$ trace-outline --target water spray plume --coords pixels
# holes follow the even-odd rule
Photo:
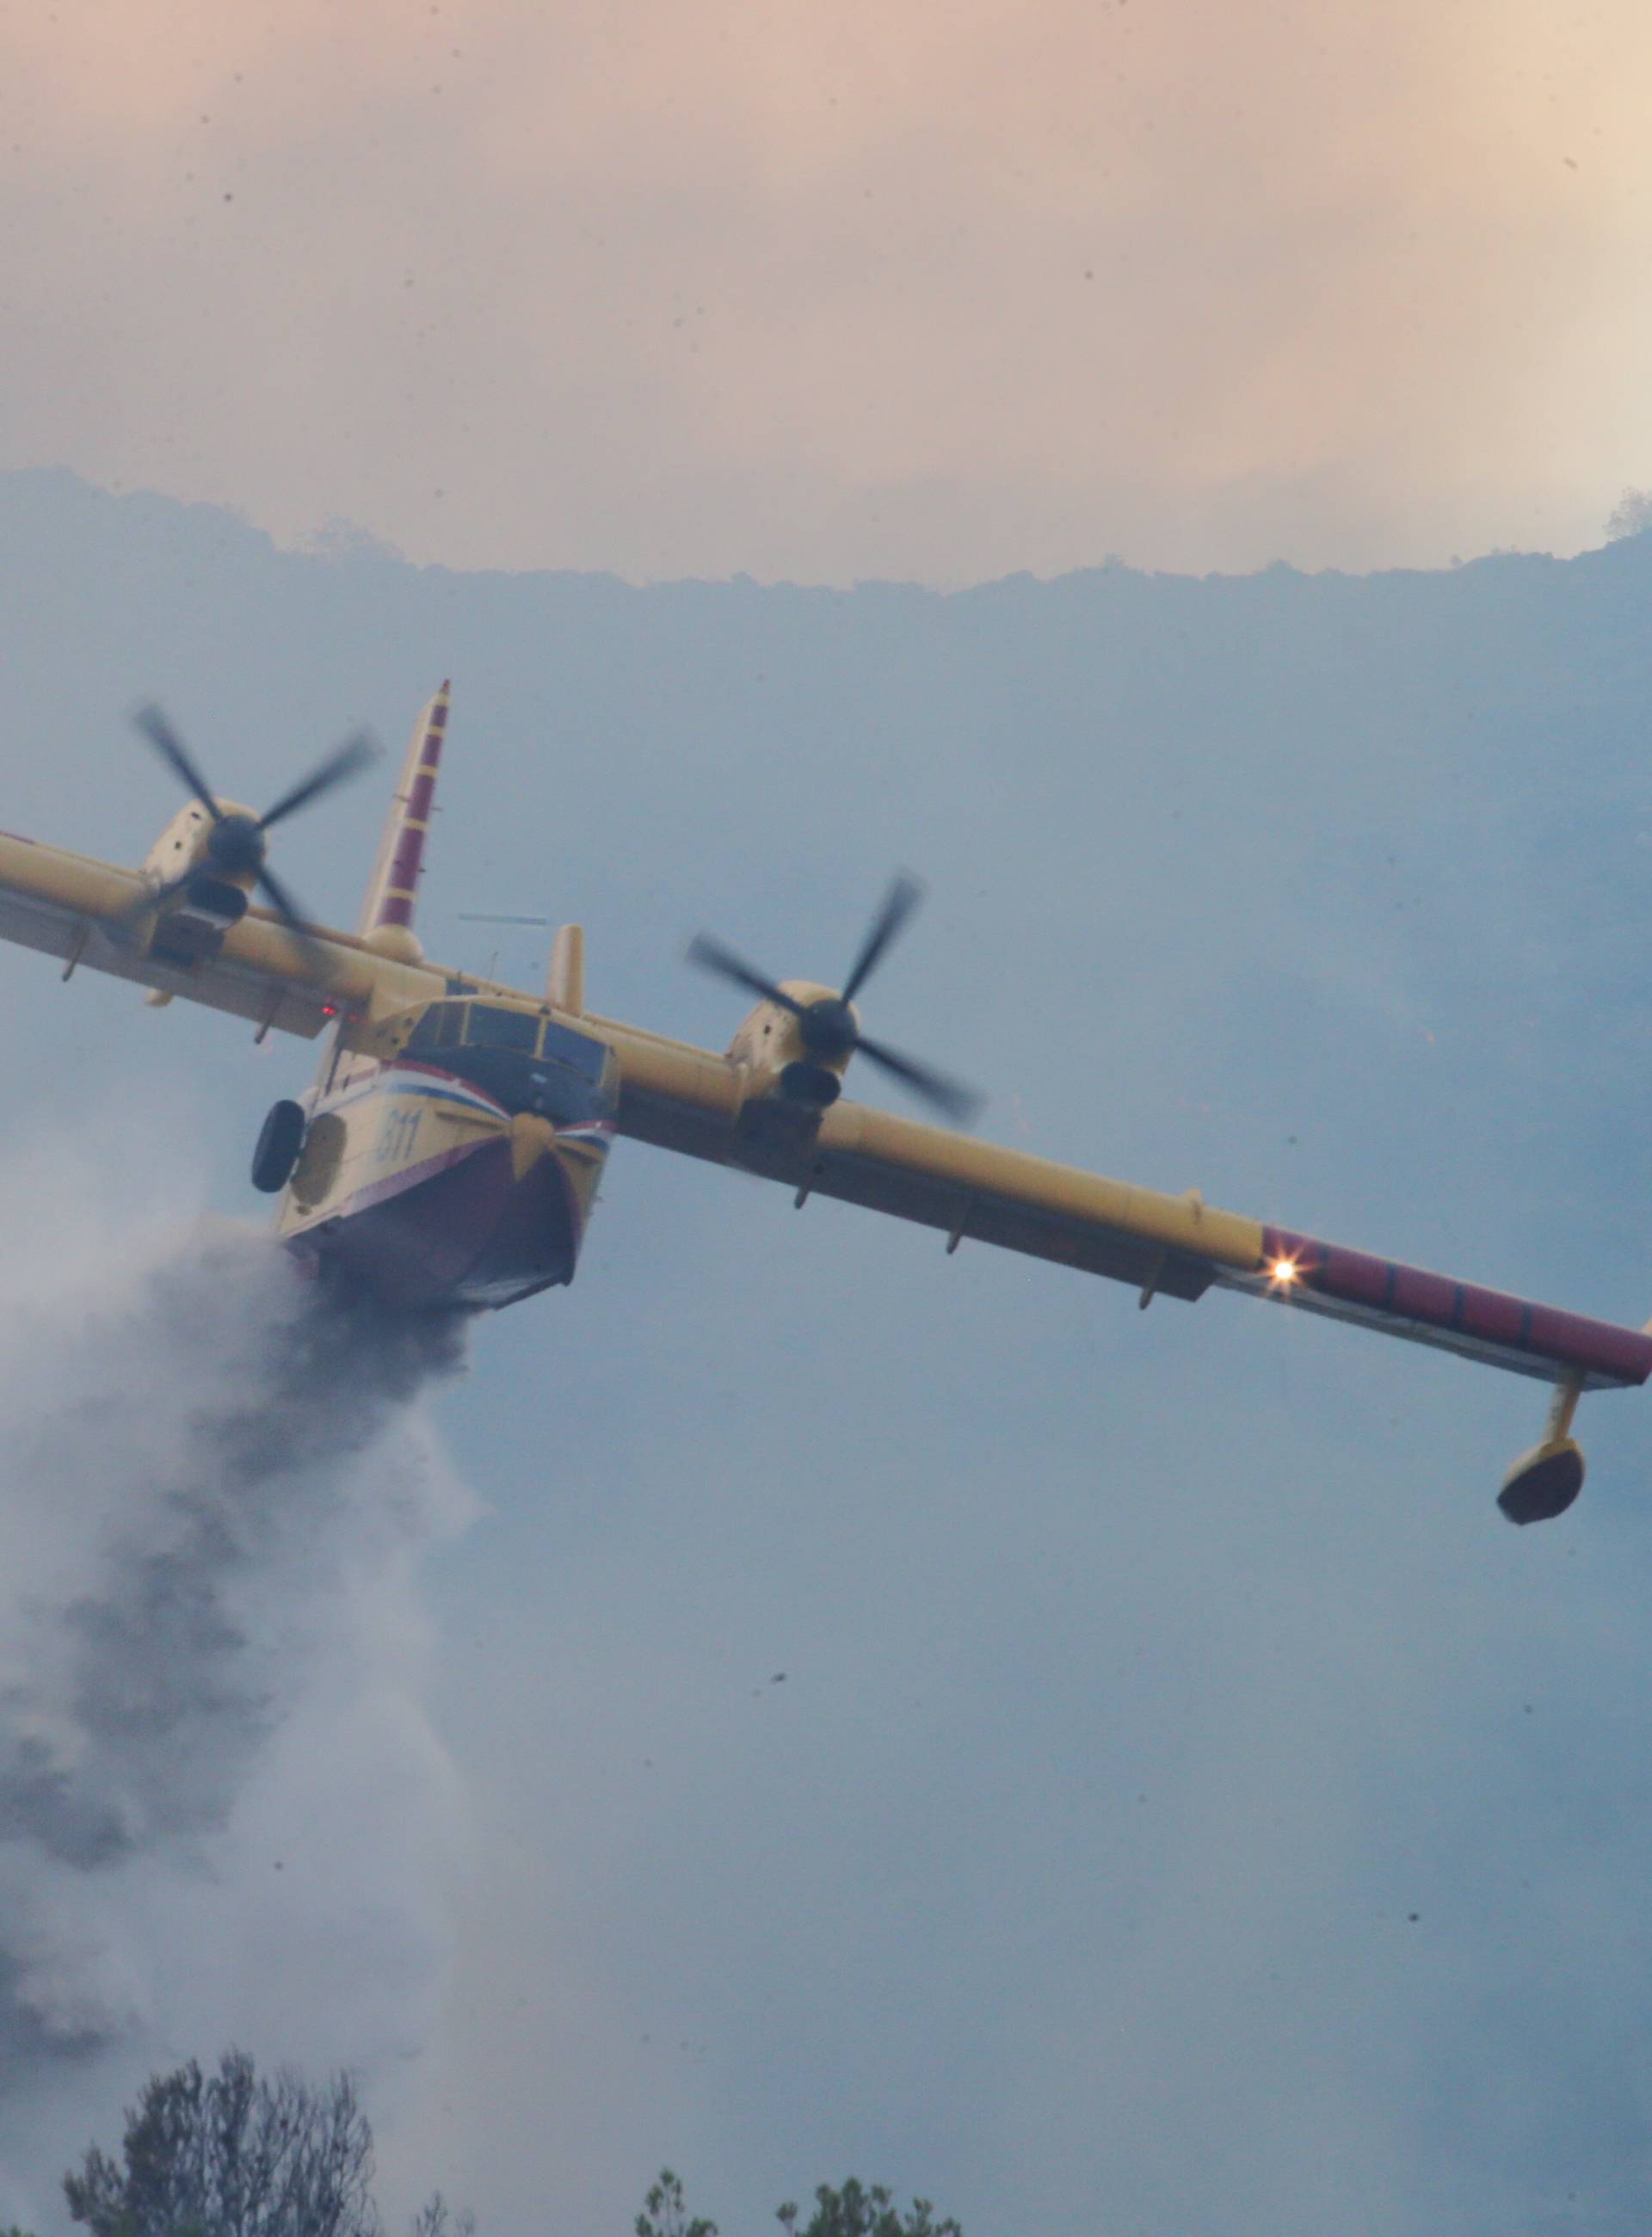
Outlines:
[[[465,1843],[466,1799],[421,1702],[425,1633],[417,1571],[423,1549],[463,1528],[471,1511],[419,1404],[423,1391],[460,1363],[453,1323],[396,1322],[329,1304],[259,1233],[229,1223],[139,1236],[86,1212],[82,1176],[66,1170],[25,1208],[0,1281],[0,2219],[56,2227],[57,2176],[153,2066],[245,2041],[265,2060],[374,2071],[417,2050],[444,1950],[445,1887]]]

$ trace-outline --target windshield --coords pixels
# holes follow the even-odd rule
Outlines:
[[[469,1049],[513,1051],[566,1067],[595,1086],[602,1079],[608,1053],[605,1043],[552,1021],[531,1010],[466,1000],[447,1000],[431,1004],[420,1019],[406,1045],[406,1053],[413,1056]]]
[[[531,1053],[536,1046],[539,1020],[536,1013],[527,1011],[479,1003],[471,1005],[465,1044],[478,1047],[512,1049]]]
[[[428,1053],[457,1046],[462,1039],[467,1003],[446,1001],[430,1004],[417,1022],[405,1046],[410,1053]]]
[[[600,1080],[608,1055],[607,1045],[548,1020],[545,1023],[540,1047],[544,1059],[569,1066],[594,1084]]]

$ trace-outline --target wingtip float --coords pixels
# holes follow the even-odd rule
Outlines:
[[[1497,1504],[1517,1524],[1554,1519],[1578,1497],[1584,1462],[1569,1429],[1583,1392],[1642,1385],[1652,1374],[1652,1337],[1208,1207],[1196,1191],[1165,1195],[847,1100],[841,1092],[849,1062],[862,1054],[949,1118],[968,1118],[979,1100],[956,1081],[865,1035],[855,1000],[919,903],[916,881],[896,879],[840,988],[770,976],[704,934],[691,960],[757,998],[723,1056],[587,1011],[581,928],[561,927],[539,994],[448,969],[427,960],[413,924],[452,696],[445,681],[415,723],[354,934],[327,929],[302,910],[268,861],[272,828],[366,767],[374,750],[362,734],[347,740],[261,815],[221,799],[164,715],[145,708],[137,727],[190,795],[137,872],[0,833],[0,936],[59,958],[65,980],[83,967],[137,982],[159,1006],[182,996],[273,1030],[326,1040],[314,1086],[270,1112],[254,1155],[254,1184],[278,1198],[276,1231],[296,1257],[407,1308],[493,1309],[572,1278],[614,1133],[751,1171],[790,1187],[796,1205],[827,1196],[931,1227],[953,1253],[968,1239],[1128,1283],[1144,1308],[1160,1295],[1191,1301],[1219,1286],[1442,1349],[1554,1384],[1543,1438],[1510,1470]]]

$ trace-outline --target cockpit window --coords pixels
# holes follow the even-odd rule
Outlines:
[[[607,1054],[606,1045],[547,1020],[544,1028],[542,1053],[546,1059],[570,1066],[594,1084],[600,1082]]]
[[[466,1038],[467,1046],[518,1050],[531,1053],[535,1049],[540,1020],[534,1013],[478,1003],[471,1005],[471,1016]]]
[[[608,1059],[606,1044],[525,1010],[466,1000],[449,1000],[429,1004],[406,1043],[407,1053],[415,1056],[466,1047],[516,1051],[526,1055],[540,1054],[546,1062],[565,1067],[595,1087],[602,1084]]]
[[[466,1003],[448,1001],[431,1004],[418,1021],[406,1046],[411,1053],[428,1053],[457,1046],[462,1039]]]

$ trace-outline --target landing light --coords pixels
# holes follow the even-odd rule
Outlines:
[[[1290,1287],[1298,1277],[1298,1266],[1293,1259],[1280,1257],[1271,1263],[1270,1272],[1271,1279],[1279,1286]]]

